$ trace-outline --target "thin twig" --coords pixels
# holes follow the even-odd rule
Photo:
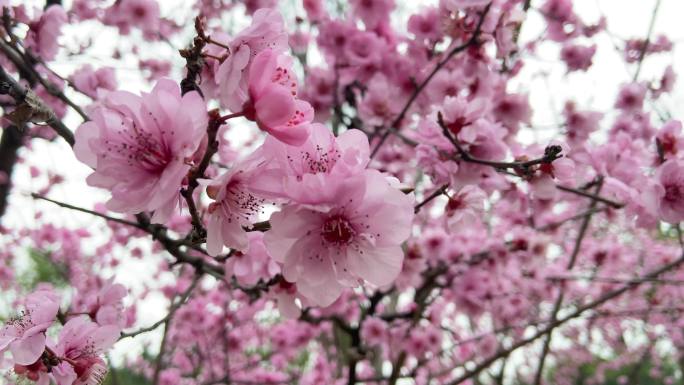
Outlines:
[[[633,77],[633,81],[636,82],[638,79],[642,66],[646,53],[650,44],[651,37],[654,29],[657,16],[659,8],[660,8],[661,0],[656,0],[656,3],[652,12],[646,38],[640,51],[639,56],[637,63],[637,67]]]

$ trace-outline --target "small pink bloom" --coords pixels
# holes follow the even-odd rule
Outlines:
[[[658,201],[658,212],[662,220],[671,223],[676,224],[684,220],[684,161],[680,160],[669,160],[662,164],[658,169],[656,173],[656,179],[658,183],[656,194]]]
[[[267,49],[271,50],[278,54],[286,51],[288,47],[288,36],[285,31],[282,17],[279,12],[273,9],[260,9],[253,14],[251,26],[242,31],[229,42],[218,39],[231,48],[227,58],[213,72],[214,83],[211,87],[219,87],[218,96],[222,106],[234,112],[239,112],[249,99],[248,84],[249,75],[251,71],[251,64],[258,54]],[[262,73],[257,72],[256,76],[269,76]],[[222,54],[211,52],[218,56]]]
[[[140,96],[121,91],[109,93],[103,100],[103,105],[95,109],[90,115],[93,120],[83,124],[77,129],[74,150],[77,158],[95,170],[87,179],[89,185],[111,190],[112,197],[107,203],[107,208],[113,211],[125,213],[137,213],[148,210],[155,212],[152,220],[158,223],[166,220],[178,205],[179,189],[190,168],[188,161],[198,148],[205,133],[208,118],[204,101],[195,91],[181,96],[179,87],[174,81],[162,79],[158,82],[151,93]]]
[[[440,6],[445,9],[451,12],[463,11],[469,8],[480,7],[484,7],[492,1],[488,0],[440,0]]]
[[[52,349],[61,362],[56,367],[52,368],[52,374],[56,381],[57,385],[85,385],[100,384],[104,379],[108,370],[106,364],[101,356],[120,338],[120,328],[114,325],[100,326],[88,319],[88,317],[80,316],[69,320],[61,331],[56,346]]]
[[[684,151],[684,137],[682,134],[682,125],[680,121],[674,120],[670,120],[664,124],[662,128],[658,132],[656,136],[659,142],[660,150],[665,158],[675,158]]]
[[[394,0],[350,0],[350,2],[354,15],[361,19],[368,29],[372,29],[382,22],[387,20],[391,12],[395,7]]]
[[[242,108],[246,118],[256,122],[259,128],[269,133],[278,139],[290,145],[301,145],[309,135],[309,124],[313,118],[313,110],[308,103],[297,98],[297,82],[296,77],[291,67],[291,58],[278,54],[274,51],[269,49],[263,51],[255,57],[251,67],[249,78],[249,99]]]
[[[0,356],[8,349],[12,354],[14,363],[20,365],[30,365],[36,362],[44,351],[46,342],[45,332],[53,323],[59,309],[60,298],[52,289],[39,289],[28,296],[24,304],[25,309],[19,317],[11,319],[0,329]]]
[[[86,64],[74,73],[71,77],[73,83],[79,91],[81,91],[92,98],[96,98],[100,89],[107,90],[115,90],[117,85],[114,69],[110,67],[104,67],[93,71],[92,66]]]
[[[469,185],[464,187],[449,199],[445,209],[446,221],[449,228],[455,231],[462,225],[471,226],[481,220],[484,216],[485,206],[484,204],[487,197],[486,193],[477,186]]]
[[[87,313],[91,319],[101,325],[117,325],[123,328],[123,299],[127,294],[126,288],[120,284],[116,284],[111,279],[106,281],[100,290],[96,293],[91,293],[83,299],[83,304],[75,309],[75,313]]]
[[[327,17],[327,12],[326,12],[323,0],[302,0],[303,7],[305,10],[310,21],[317,22],[321,21]]]
[[[368,88],[358,108],[359,115],[367,127],[380,126],[387,122],[389,122],[398,115],[402,107],[402,100],[399,98],[388,98],[388,95],[397,95],[398,91],[394,85],[392,85],[384,75],[378,74],[371,79],[368,85]]]
[[[442,32],[440,27],[439,14],[437,8],[430,8],[420,14],[415,14],[410,16],[407,26],[409,32],[411,32],[417,39],[426,40],[433,42],[440,40]]]
[[[212,255],[217,255],[221,253],[224,245],[228,247],[244,251],[248,245],[248,238],[243,228],[251,225],[263,208],[265,201],[253,188],[254,181],[261,169],[262,160],[257,152],[255,155],[236,165],[229,171],[213,181],[201,181],[207,188],[207,193],[214,201],[208,206],[207,251]]]
[[[646,95],[647,89],[642,83],[630,83],[622,86],[618,95],[615,107],[622,110],[631,111],[640,110],[643,106],[644,100]]]
[[[264,234],[258,231],[254,231],[247,234],[249,245],[245,252],[235,252],[231,257],[227,259],[224,267],[225,269],[226,277],[230,277],[234,276],[241,285],[254,285],[261,279],[266,281],[280,272],[280,268],[270,256],[263,241]]]
[[[561,58],[566,64],[568,71],[585,71],[591,67],[593,57],[596,51],[596,45],[586,46],[571,44],[565,44],[561,50]]]
[[[67,17],[66,13],[62,7],[58,5],[53,5],[48,7],[38,20],[29,24],[29,30],[24,41],[27,48],[29,48],[37,55],[46,61],[54,60],[59,48],[58,39],[60,35],[62,26],[67,22]]]

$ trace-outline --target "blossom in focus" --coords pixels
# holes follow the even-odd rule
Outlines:
[[[23,312],[18,317],[10,319],[0,330],[0,357],[8,349],[12,354],[14,364],[29,365],[37,361],[45,349],[46,339],[45,331],[52,325],[59,310],[60,298],[51,288],[41,288],[29,295],[26,299]]]
[[[262,210],[266,200],[251,187],[260,170],[259,166],[263,163],[257,152],[257,154],[232,167],[229,171],[214,180],[201,182],[207,186],[207,193],[214,201],[208,206],[207,245],[207,250],[211,256],[220,254],[224,246],[244,251],[248,246],[248,237],[243,227],[250,226],[256,219]]]
[[[314,304],[327,307],[339,297],[344,287],[353,287],[364,281],[377,286],[391,284],[401,271],[403,256],[401,245],[409,236],[413,217],[413,198],[391,186],[385,176],[374,170],[368,170],[353,178],[354,181],[338,187],[334,200],[325,204],[301,206],[297,205],[287,205],[279,212],[273,214],[271,218],[272,229],[266,233],[265,242],[273,258],[282,264],[283,276],[287,281],[296,283],[298,291]]]
[[[217,87],[219,100],[222,106],[234,112],[242,111],[243,105],[249,100],[248,81],[252,68],[251,64],[258,54],[267,49],[271,50],[276,53],[284,53],[288,47],[288,36],[285,31],[282,17],[278,11],[266,8],[256,11],[253,16],[251,26],[240,32],[227,44],[230,48],[229,56],[218,66],[213,74],[215,84],[209,87]]]
[[[249,78],[249,99],[243,106],[243,113],[247,118],[256,122],[259,128],[269,133],[279,140],[291,145],[301,145],[309,135],[309,124],[313,119],[314,111],[307,102],[297,98],[297,80],[291,66],[291,57],[277,54],[274,50],[266,49],[255,57],[251,67]]]
[[[107,189],[112,193],[106,207],[113,211],[125,213],[137,213],[148,210],[154,212],[152,220],[157,223],[165,221],[178,205],[178,196],[181,185],[191,166],[188,162],[200,145],[205,132],[208,120],[205,103],[195,91],[182,96],[179,87],[174,81],[163,79],[158,82],[151,93],[140,96],[124,91],[110,92],[103,100],[101,106],[95,108],[90,115],[92,120],[83,124],[76,130],[74,151],[77,158],[95,170],[87,179],[89,185]]]
[[[51,370],[52,374],[58,385],[85,385],[100,384],[104,379],[108,370],[102,356],[120,337],[120,330],[118,326],[111,325],[101,326],[91,321],[86,316],[79,316],[69,320],[60,332],[57,344],[52,349],[55,355],[60,358],[60,363]]]

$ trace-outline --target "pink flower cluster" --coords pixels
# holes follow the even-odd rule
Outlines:
[[[0,330],[0,356],[7,350],[11,351],[14,373],[18,376],[35,382],[39,385],[48,385],[53,382],[59,385],[85,385],[102,383],[108,371],[103,355],[120,338],[121,328],[114,320],[119,317],[123,307],[121,302],[126,293],[123,287],[110,281],[103,289],[104,296],[98,298],[97,306],[88,313],[72,312],[64,314],[59,312],[61,297],[50,287],[40,288],[27,296],[24,302],[24,310],[15,318],[11,318]],[[58,313],[60,321],[63,325],[55,344],[46,337],[47,330],[53,327],[57,321]]]

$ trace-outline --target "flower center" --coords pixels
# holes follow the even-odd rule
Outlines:
[[[321,234],[324,240],[330,243],[339,245],[343,244],[347,244],[351,242],[356,232],[347,219],[341,216],[334,216],[327,219],[323,226]]]
[[[669,202],[680,202],[684,200],[684,191],[681,189],[679,185],[671,184],[673,185],[667,185],[665,188],[665,195],[664,199]]]

